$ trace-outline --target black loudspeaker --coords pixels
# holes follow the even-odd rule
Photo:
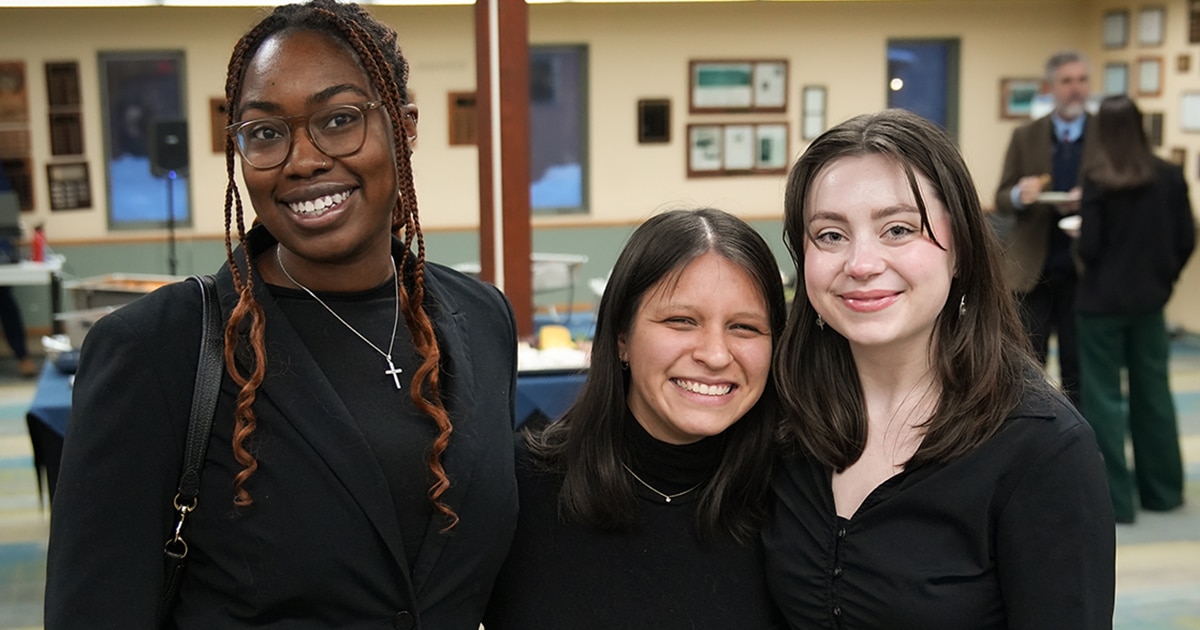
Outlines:
[[[164,177],[172,170],[181,175],[188,168],[189,156],[187,125],[187,120],[156,120],[151,125],[149,153],[152,174],[157,177]]]

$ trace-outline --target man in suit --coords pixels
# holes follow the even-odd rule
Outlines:
[[[1071,254],[1071,237],[1057,226],[1060,219],[1078,213],[1080,194],[1080,171],[1084,152],[1097,144],[1089,139],[1093,132],[1086,109],[1089,93],[1089,68],[1086,59],[1079,53],[1068,51],[1055,54],[1046,62],[1045,79],[1054,100],[1054,109],[1050,114],[1021,126],[1014,131],[1007,152],[995,203],[997,213],[1012,223],[1005,234],[1004,279],[1016,296],[1026,330],[1037,354],[1044,364],[1047,358],[1050,335],[1056,336],[1062,388],[1078,407],[1079,395],[1079,367],[1076,343],[1074,297],[1076,289],[1076,272]]]

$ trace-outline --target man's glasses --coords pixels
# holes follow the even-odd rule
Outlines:
[[[356,104],[343,104],[321,108],[308,114],[288,117],[266,117],[242,121],[226,127],[227,132],[233,135],[238,149],[244,161],[254,168],[267,169],[281,165],[287,158],[292,146],[291,128],[295,124],[304,124],[313,143],[328,157],[340,157],[354,153],[361,148],[365,140],[367,112],[384,105],[380,100]]]

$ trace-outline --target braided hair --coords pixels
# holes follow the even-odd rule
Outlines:
[[[313,0],[307,3],[279,6],[238,40],[229,62],[226,83],[227,124],[234,124],[246,63],[268,37],[287,31],[316,31],[345,44],[357,56],[369,80],[383,102],[391,120],[399,191],[392,221],[392,232],[401,239],[406,255],[397,257],[397,280],[405,323],[421,360],[409,390],[416,407],[433,421],[438,431],[428,455],[428,466],[435,480],[428,491],[429,500],[447,522],[443,532],[453,528],[459,517],[441,499],[450,484],[441,460],[452,433],[451,421],[439,393],[440,348],[424,304],[425,244],[419,221],[411,163],[412,147],[401,123],[408,102],[408,64],[398,46],[396,32],[372,17],[358,5],[330,0]],[[240,390],[236,402],[232,447],[236,459],[244,468],[234,477],[235,505],[247,506],[253,503],[245,484],[259,465],[245,444],[255,431],[258,421],[252,406],[265,376],[264,311],[254,296],[254,270],[247,261],[243,272],[234,259],[233,228],[236,224],[237,242],[248,262],[252,256],[246,233],[242,201],[235,180],[235,147],[233,137],[227,135],[225,145],[227,184],[225,199],[225,250],[239,298],[224,332],[224,356],[227,369]],[[245,368],[238,367],[235,357],[244,359]]]

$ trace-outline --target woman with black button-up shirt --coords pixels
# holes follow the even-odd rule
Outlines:
[[[967,167],[944,131],[914,114],[896,109],[848,120],[819,137],[791,169],[785,201],[785,236],[800,272],[797,295],[777,353],[775,378],[785,409],[785,430],[791,452],[772,484],[779,503],[764,532],[770,590],[793,628],[1110,628],[1113,608],[1115,533],[1101,459],[1093,432],[1063,396],[1048,384],[1026,345],[1015,310],[999,273],[997,244],[983,215]]]

